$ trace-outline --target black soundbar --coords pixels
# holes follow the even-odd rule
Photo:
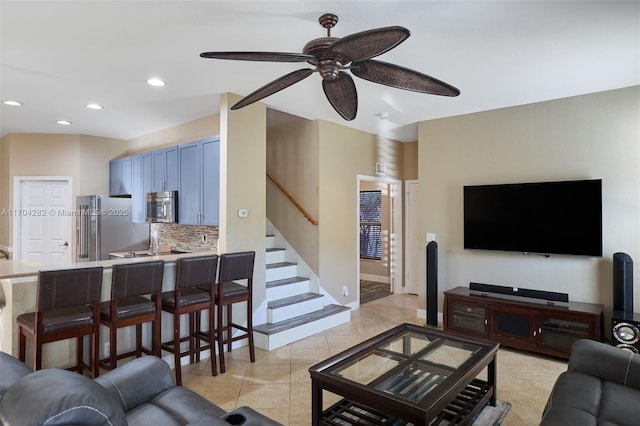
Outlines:
[[[520,288],[470,282],[469,289],[475,291],[479,291],[483,293],[492,293],[533,298],[557,302],[569,302],[568,294],[566,293],[553,292]]]

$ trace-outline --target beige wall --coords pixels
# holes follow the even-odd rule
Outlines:
[[[300,204],[315,220],[319,220],[318,122],[271,110],[267,110],[267,155],[266,159],[267,169],[293,196]],[[291,245],[315,274],[319,274],[319,227],[308,221],[293,204],[271,181],[267,180],[266,188],[267,202],[267,217],[275,227]]]
[[[417,180],[419,175],[418,170],[418,142],[417,141],[413,142],[403,143],[403,160],[404,174],[403,178],[406,180]]]
[[[72,199],[81,194],[100,194],[108,192],[108,160],[121,155],[125,152],[125,141],[113,139],[82,135],[52,134],[11,134],[4,137],[0,142],[2,146],[2,179],[0,185],[2,208],[12,208],[13,196],[13,181],[15,176],[70,176],[72,180]],[[0,231],[0,244],[12,247],[12,217],[3,216]]]
[[[238,95],[225,93],[221,96],[220,133],[221,140],[220,159],[220,208],[219,249],[221,253],[252,250],[256,251],[253,297],[254,309],[266,299],[265,269],[266,255],[266,198],[265,194],[266,176],[266,105],[257,103],[232,112],[229,108],[241,99]],[[247,209],[248,217],[241,218],[238,214],[238,209]],[[266,318],[256,317],[256,324],[265,322]],[[266,310],[262,310],[257,315],[266,315]],[[239,322],[242,316],[237,313]]]
[[[387,163],[387,178],[402,179],[403,149],[401,143],[325,121],[319,121],[319,244],[320,252],[319,257],[321,286],[342,304],[356,302],[357,296],[359,250],[357,246],[358,222],[357,200],[358,196],[358,175],[376,176],[375,170],[376,162]],[[349,296],[345,297],[342,292],[343,285],[349,287]]]
[[[184,143],[220,134],[220,114],[217,113],[155,132],[136,138],[132,139],[127,142],[127,155],[131,155],[156,149],[162,147]]]
[[[627,253],[635,260],[635,307],[640,305],[640,87],[629,88],[443,119],[421,122],[419,128],[420,234],[435,232],[439,246],[439,271],[440,311],[442,307],[442,291],[458,286],[468,286],[470,281],[569,293],[569,300],[604,303],[610,309],[612,301],[612,254],[619,251]],[[463,250],[463,206],[462,187],[466,185],[580,179],[585,178],[603,179],[603,258],[553,255],[549,258],[511,253]],[[421,309],[425,307],[425,295],[422,287],[419,297]],[[420,266],[420,283],[425,281],[425,264]]]

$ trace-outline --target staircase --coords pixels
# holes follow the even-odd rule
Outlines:
[[[275,247],[275,235],[267,235],[266,276],[267,323],[254,326],[254,340],[256,346],[266,350],[271,350],[350,321],[350,308],[335,304],[325,304],[325,295],[312,291],[310,278],[299,276],[299,264],[287,260],[296,255],[283,248]]]

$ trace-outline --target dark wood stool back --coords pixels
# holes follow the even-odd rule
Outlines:
[[[42,344],[76,337],[76,364],[72,369],[81,374],[85,368],[96,378],[99,374],[99,326],[100,322],[99,305],[101,296],[103,267],[95,267],[40,271],[37,290],[36,311],[18,316],[17,321],[19,331],[19,359],[24,362],[26,358],[26,339],[32,341],[33,345],[34,370],[42,369]],[[83,360],[83,338],[89,334],[93,341],[90,364],[85,364]]]
[[[139,358],[143,353],[161,356],[161,300],[159,296],[162,290],[162,286],[164,267],[164,261],[160,260],[131,263],[115,264],[112,269],[111,301],[101,303],[101,324],[109,328],[110,351],[107,359],[102,360],[101,365],[107,369],[117,368],[117,360],[135,355]],[[117,346],[117,328],[136,326],[136,345],[134,350],[118,355]],[[151,322],[151,350],[142,346],[142,323]]]

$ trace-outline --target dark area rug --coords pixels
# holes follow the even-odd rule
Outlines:
[[[383,283],[370,281],[360,280],[360,304],[366,303],[388,296],[392,294],[389,289],[390,285],[387,283]]]

